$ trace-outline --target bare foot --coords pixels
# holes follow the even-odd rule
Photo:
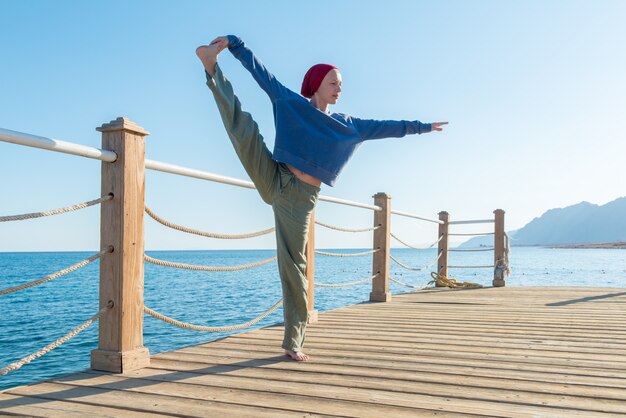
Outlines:
[[[210,45],[202,45],[196,49],[196,54],[203,64],[205,70],[210,74],[208,75],[214,76],[215,72],[215,66],[217,62],[217,55],[224,49],[228,46],[228,42],[227,38],[223,37],[219,37],[212,41]]]
[[[285,350],[285,355],[293,359],[294,360],[299,362],[303,361],[307,361],[311,358],[310,357],[304,353],[300,351],[297,351]]]

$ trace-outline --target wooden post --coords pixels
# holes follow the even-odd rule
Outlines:
[[[100,261],[100,276],[99,303],[102,308],[111,300],[114,304],[112,309],[102,316],[99,321],[99,342],[98,349],[91,352],[91,369],[121,373],[147,366],[150,362],[149,351],[143,345],[144,239],[145,149],[145,137],[149,133],[142,128],[125,118],[119,118],[96,129],[102,133],[102,148],[116,152],[119,158],[113,163],[103,162],[101,179],[102,195],[112,193],[115,197],[101,205],[101,249],[111,245],[115,248],[112,253],[103,255]]]
[[[441,238],[438,245],[438,253],[439,257],[438,262],[438,267],[437,271],[440,276],[448,277],[448,238],[449,222],[450,218],[448,212],[443,211],[439,213],[439,220],[444,222],[441,224],[439,224],[438,233],[438,239]],[[435,287],[439,287],[443,286],[437,283]]]
[[[315,262],[315,211],[313,211],[310,216],[308,234],[308,239],[306,249],[306,273],[308,284],[308,323],[314,323],[318,321],[318,311],[314,309],[315,305],[315,270],[314,266]]]
[[[391,301],[391,293],[389,290],[389,272],[390,238],[390,231],[391,197],[386,194],[381,192],[373,196],[375,205],[381,207],[383,210],[374,212],[374,226],[381,226],[373,232],[373,249],[379,249],[373,255],[373,267],[372,274],[375,276],[372,283],[372,291],[370,295],[370,301],[381,302],[386,302]]]
[[[496,209],[494,212],[495,217],[494,236],[494,264],[496,267],[494,270],[494,279],[492,283],[494,287],[504,287],[505,283],[504,270],[499,271],[498,267],[502,266],[506,263],[505,256],[505,252],[504,219],[505,211],[501,209]]]

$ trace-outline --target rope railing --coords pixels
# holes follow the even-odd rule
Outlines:
[[[46,211],[30,213],[18,215],[4,216],[0,216],[0,222],[14,221],[31,219],[55,215],[69,212],[74,211],[92,206],[113,199],[113,194],[109,194],[109,195],[93,200],[61,208]]]
[[[275,231],[274,227],[260,231],[244,234],[222,234],[198,230],[175,224],[162,218],[157,215],[150,209],[146,205],[145,212],[156,221],[167,227],[183,232],[211,238],[224,239],[242,239],[256,237],[271,233]]]
[[[231,326],[201,326],[176,320],[153,310],[144,305],[144,312],[149,315],[164,322],[183,328],[196,331],[211,332],[222,332],[240,330],[252,326],[265,318],[275,311],[284,300],[281,298],[277,303],[264,313],[258,317],[245,323]]]
[[[437,263],[438,261],[441,257],[443,253],[444,252],[440,252],[437,256],[431,263],[421,267],[417,268],[413,268],[409,266],[404,264],[398,260],[390,254],[389,257],[396,263],[402,267],[408,270],[415,271],[422,271],[428,269]]]
[[[350,232],[354,233],[365,232],[373,231],[378,229],[382,226],[378,225],[374,227],[358,229],[346,228],[339,227],[324,223],[321,222],[316,220],[315,223],[318,225],[325,227],[329,229],[335,230],[343,232]]]
[[[391,281],[397,284],[405,287],[414,289],[421,290],[428,288],[430,285],[434,283],[434,281],[430,281],[426,284],[422,286],[415,286],[401,281],[392,277],[389,277],[390,281]]]
[[[486,247],[488,248],[474,249],[448,249],[449,252],[474,252],[489,251],[493,251],[494,249],[494,247]]]
[[[377,252],[381,250],[379,249],[373,249],[375,250],[371,250],[355,253],[336,253],[326,252],[318,250],[315,250],[315,253],[320,255],[338,257],[351,257],[362,256],[376,253]]]
[[[83,267],[101,257],[105,254],[113,252],[113,248],[111,246],[86,259],[67,268],[47,276],[43,278],[39,279],[17,286],[5,289],[0,291],[0,295],[4,295],[12,293],[32,287],[42,284],[62,276],[79,269]]]
[[[248,264],[231,266],[205,266],[165,261],[153,258],[147,255],[144,255],[144,260],[150,263],[161,266],[183,269],[199,271],[209,271],[213,272],[222,271],[237,271],[257,267],[272,262],[278,258],[275,256],[269,258],[258,262]]]
[[[390,234],[391,238],[392,237],[402,244],[410,248],[417,250],[426,250],[432,248],[436,245],[442,240],[444,236],[442,235],[439,237],[440,238],[428,246],[426,247],[417,247],[410,245],[398,238],[395,234],[391,233]]]
[[[367,277],[357,281],[334,284],[330,284],[315,282],[315,286],[332,288],[345,287],[357,285],[364,282],[373,280],[376,276],[377,275],[374,275]]]
[[[113,302],[111,301],[97,313],[64,336],[60,338],[36,352],[19,360],[19,361],[12,363],[0,370],[0,375],[5,375],[9,372],[16,370],[36,359],[46,354],[74,337],[86,329],[102,316],[105,312],[113,307]]]

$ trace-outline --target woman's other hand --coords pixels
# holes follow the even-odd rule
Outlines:
[[[432,131],[443,131],[442,126],[448,124],[448,122],[436,122],[431,124],[432,128]]]
[[[224,49],[228,47],[229,43],[228,38],[224,36],[220,37],[218,37],[213,40],[209,45],[217,47],[218,53],[218,54]]]
[[[201,46],[196,49],[196,54],[203,64],[206,70],[209,75],[214,76],[215,70],[215,66],[217,62],[217,55],[224,49],[228,47],[228,39],[225,37],[218,37],[212,41],[209,45],[205,45]]]

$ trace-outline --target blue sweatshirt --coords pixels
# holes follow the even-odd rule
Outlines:
[[[392,137],[402,137],[409,134],[423,134],[431,131],[431,124],[425,124],[418,121],[366,120],[339,113],[326,114],[315,107],[305,98],[284,86],[274,77],[244,44],[239,37],[228,35],[229,50],[252,75],[259,85],[267,94],[272,102],[276,129],[276,135],[273,156],[274,160],[288,164],[318,179],[330,186],[334,186],[337,177],[355,151],[364,140]]]

